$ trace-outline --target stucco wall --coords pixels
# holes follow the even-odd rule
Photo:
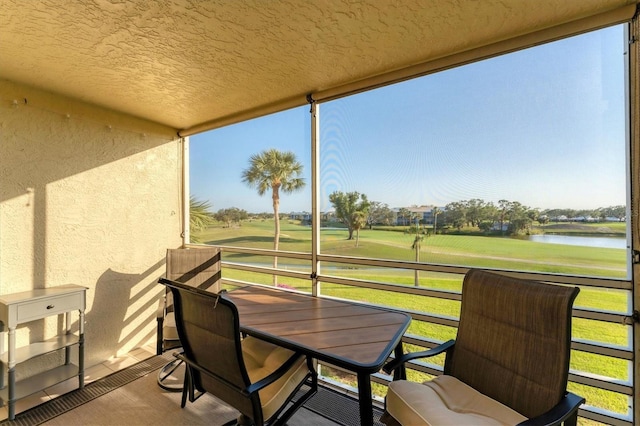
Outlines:
[[[162,289],[155,281],[164,271],[165,249],[181,245],[181,143],[172,129],[0,79],[0,294],[72,283],[88,287],[86,322],[86,365],[90,366],[155,340],[155,314]],[[60,325],[59,321],[40,321],[18,330],[18,345],[54,335]]]

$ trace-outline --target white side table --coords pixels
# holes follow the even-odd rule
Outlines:
[[[86,304],[86,287],[75,285],[65,285],[4,295],[0,295],[0,321],[2,326],[0,340],[0,404],[8,403],[8,419],[12,421],[15,417],[15,401],[78,375],[78,388],[84,388],[84,315]],[[27,346],[16,349],[15,332],[18,325],[58,314],[65,314],[65,331],[53,338],[40,342],[33,342]],[[16,382],[15,377],[16,365],[32,358],[65,348],[65,364]],[[71,311],[79,310],[79,334],[71,333]],[[76,345],[78,349],[78,366],[70,362],[71,348]],[[8,334],[8,347],[5,351],[4,332]],[[4,384],[4,374],[6,368],[8,372],[8,383]]]

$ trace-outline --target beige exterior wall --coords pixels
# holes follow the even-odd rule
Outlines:
[[[0,294],[73,283],[88,287],[86,322],[86,365],[90,366],[116,355],[155,341],[155,315],[162,289],[155,281],[164,271],[165,249],[181,246],[181,188],[182,144],[175,130],[0,79]],[[42,338],[51,337],[61,325],[60,321],[48,320],[32,323],[18,331],[18,347]],[[77,315],[73,324],[77,330]]]

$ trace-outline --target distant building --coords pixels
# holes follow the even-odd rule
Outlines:
[[[402,208],[394,208],[393,210],[396,216],[396,221],[394,222],[398,225],[404,225],[415,224],[416,217],[421,225],[433,225],[435,221],[434,211],[437,207],[440,213],[445,211],[445,207],[439,207],[431,205],[422,205],[424,206],[419,206],[403,207],[410,212],[410,217],[404,217],[401,215],[399,213]],[[414,217],[413,221],[411,221],[411,217]]]
[[[311,213],[307,212],[291,212],[289,215],[289,219],[292,220],[299,220],[305,222],[310,222],[311,220]]]
[[[293,212],[289,213],[289,220],[299,220],[303,222],[310,223],[312,220],[312,213],[304,211],[302,212]],[[335,212],[331,211],[329,212],[320,212],[320,220],[329,220],[335,217]]]

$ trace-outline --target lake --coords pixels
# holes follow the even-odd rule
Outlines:
[[[530,241],[554,244],[560,244],[581,246],[605,248],[627,249],[627,242],[626,238],[602,237],[567,236],[565,235],[529,235],[526,239]]]

